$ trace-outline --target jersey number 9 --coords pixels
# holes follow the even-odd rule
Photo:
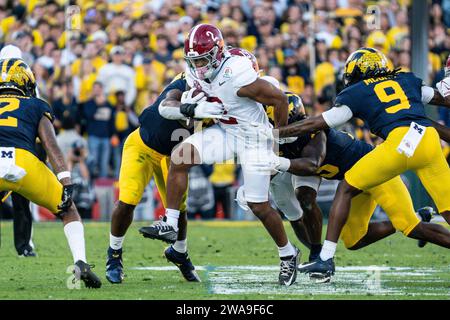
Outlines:
[[[378,83],[376,86],[375,84],[374,90],[379,100],[384,103],[388,103],[399,99],[399,103],[390,107],[386,108],[386,112],[392,114],[397,112],[403,109],[409,109],[411,106],[407,97],[405,93],[397,81],[389,80]],[[394,92],[388,94],[385,89],[390,89]]]

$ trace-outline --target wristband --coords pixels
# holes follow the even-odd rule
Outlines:
[[[57,179],[60,181],[65,178],[71,178],[71,174],[70,171],[63,171],[57,174]]]

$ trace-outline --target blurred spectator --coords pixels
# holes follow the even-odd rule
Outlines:
[[[213,171],[209,179],[213,186],[214,194],[214,210],[217,214],[219,203],[222,207],[223,212],[225,218],[229,219],[231,215],[233,200],[232,188],[236,180],[236,166],[233,161],[228,161],[227,163],[219,164],[214,164]]]
[[[71,118],[74,122],[74,126],[79,132],[80,117],[78,104],[74,95],[73,86],[72,82],[69,78],[62,83],[61,89],[60,96],[52,105],[53,110],[55,115],[54,125],[57,130],[61,129],[64,118]]]
[[[62,117],[61,124],[61,130],[58,134],[56,138],[58,145],[67,161],[67,156],[71,150],[74,142],[78,141],[82,141],[84,144],[84,148],[86,148],[87,144],[85,140],[78,132],[75,128],[76,124],[75,118],[70,115]]]
[[[67,155],[68,168],[71,172],[71,178],[74,185],[73,198],[72,198],[82,219],[90,219],[92,215],[92,207],[95,200],[95,194],[91,186],[90,176],[88,168],[86,164],[87,151],[85,146],[85,142],[81,139],[74,141]]]
[[[106,95],[113,95],[115,92],[120,90],[125,92],[125,101],[128,107],[134,103],[136,97],[135,72],[132,68],[124,63],[125,55],[125,49],[121,46],[115,46],[110,50],[111,62],[102,67],[99,71],[97,79],[104,87]]]
[[[215,218],[214,194],[212,185],[208,178],[212,173],[213,169],[213,165],[205,165],[203,164],[192,167],[189,171],[189,189],[187,203],[188,219],[195,219],[196,215],[198,215],[203,219],[211,219]]]
[[[114,158],[114,175],[117,179],[119,176],[123,146],[127,136],[139,126],[139,121],[137,116],[132,109],[125,104],[125,93],[122,91],[117,91],[116,94],[115,119],[115,130],[116,134],[113,139],[112,142]]]
[[[86,128],[88,136],[89,162],[91,168],[90,172],[99,177],[108,177],[110,156],[111,156],[111,145],[110,140],[113,136],[115,132],[115,110],[106,99],[102,84],[98,82],[96,82],[93,87],[93,96],[94,98],[85,103],[83,107],[83,116],[86,122]],[[94,174],[98,171],[98,175]]]

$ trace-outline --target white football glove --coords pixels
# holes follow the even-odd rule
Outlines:
[[[256,123],[252,122],[247,125],[241,126],[239,129],[241,134],[249,145],[256,145],[260,143],[265,143],[269,141],[274,141],[274,138],[272,128],[269,127],[260,123]]]
[[[181,103],[184,104],[194,104],[199,103],[202,99],[206,100],[205,93],[203,92],[201,92],[194,97],[192,96],[195,91],[198,89],[194,88],[193,88],[188,91],[183,92],[181,99]]]
[[[246,162],[242,164],[247,166],[249,171],[256,173],[266,174],[269,173],[273,176],[279,172],[286,172],[289,168],[291,163],[289,159],[282,157],[277,156],[275,153],[271,153],[266,159],[248,158]]]
[[[441,81],[436,84],[436,87],[441,95],[444,97],[446,97],[450,95],[450,77],[446,77]]]
[[[207,102],[205,97],[205,100],[201,100],[197,105],[195,108],[194,113],[194,117],[204,119],[202,118],[223,119],[228,119],[228,117],[224,115],[225,109],[223,105],[217,102]]]

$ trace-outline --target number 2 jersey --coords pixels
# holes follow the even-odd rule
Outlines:
[[[38,129],[40,121],[44,115],[52,122],[54,117],[51,107],[44,101],[38,98],[15,95],[0,95],[0,147],[13,147],[26,150],[37,156],[35,145],[36,139],[38,136]]]
[[[327,137],[326,146],[326,155],[324,160],[318,170],[317,174],[324,178],[332,180],[343,180],[346,172],[357,162],[368,153],[375,148],[366,142],[354,139],[350,134],[333,129],[323,130]],[[280,145],[280,156],[291,159],[301,158],[303,149],[307,145],[312,138],[308,134],[300,137],[294,142]]]
[[[404,126],[409,127],[412,121],[424,126],[431,126],[431,122],[427,118],[422,101],[422,80],[416,77],[413,73],[407,72],[401,72],[393,76],[373,78],[363,80],[342,90],[336,98],[335,105],[337,107],[344,105],[348,106],[352,112],[354,117],[364,120],[373,134],[385,139],[393,129]]]

